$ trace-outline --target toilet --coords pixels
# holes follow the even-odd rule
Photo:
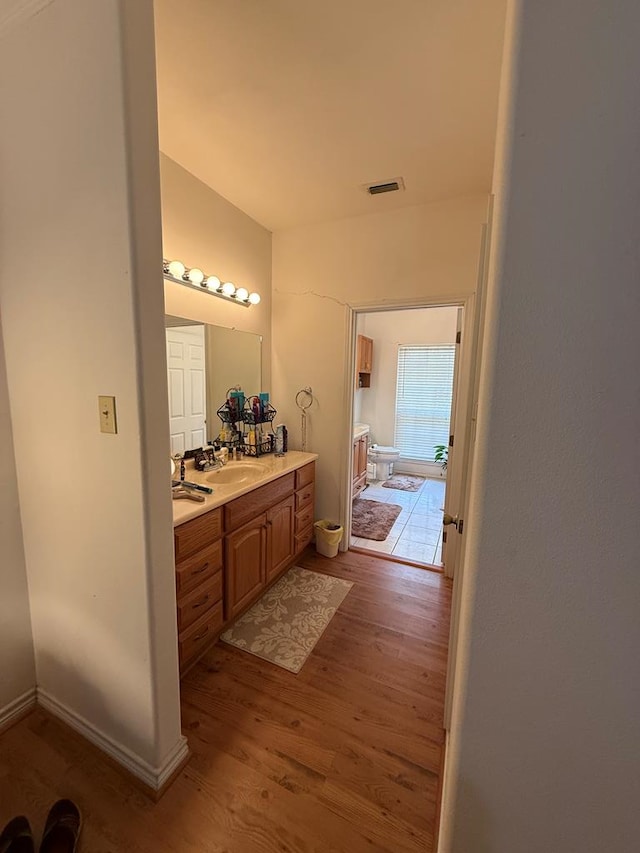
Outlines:
[[[374,444],[369,448],[368,455],[369,463],[373,463],[374,467],[372,474],[372,478],[376,480],[386,480],[393,474],[393,464],[399,459],[400,453],[399,449],[393,447]]]

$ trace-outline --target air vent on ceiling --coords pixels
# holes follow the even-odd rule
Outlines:
[[[365,186],[366,190],[370,195],[374,195],[402,190],[405,188],[404,181],[401,177],[386,181],[367,185]]]

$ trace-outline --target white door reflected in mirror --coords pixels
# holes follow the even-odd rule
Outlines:
[[[184,327],[166,328],[168,383],[171,453],[176,454],[195,447],[203,447],[206,443],[206,394],[205,371],[205,332],[203,324]]]

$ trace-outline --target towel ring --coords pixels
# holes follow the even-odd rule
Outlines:
[[[296,404],[304,413],[312,405],[314,400],[311,387],[306,387],[297,392],[295,399]],[[301,401],[300,397],[308,399],[306,405]]]
[[[301,411],[301,432],[302,452],[306,451],[307,437],[307,411],[313,403],[312,387],[307,387],[300,390],[296,395],[295,400],[296,404]]]

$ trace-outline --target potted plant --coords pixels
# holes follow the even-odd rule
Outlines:
[[[446,471],[447,467],[448,457],[448,445],[436,445],[434,448],[435,452],[434,457],[434,461],[440,464],[443,471]]]

